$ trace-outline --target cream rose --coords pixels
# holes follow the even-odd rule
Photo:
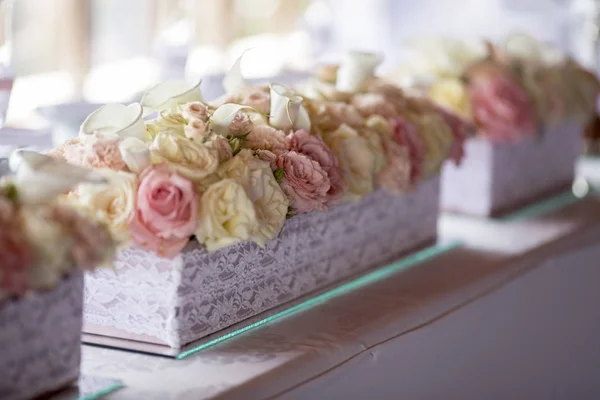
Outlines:
[[[325,135],[324,139],[337,156],[339,160],[340,167],[349,189],[345,197],[349,200],[360,199],[374,190],[374,176],[378,165],[377,157],[373,152],[366,138],[364,138],[354,129],[343,123],[338,129]]]
[[[72,239],[69,235],[65,235],[60,224],[51,217],[51,209],[47,206],[38,206],[34,207],[23,207],[21,210],[22,229],[35,255],[32,259],[42,261],[33,265],[29,275],[31,278],[29,285],[36,288],[52,288],[63,275],[70,266],[64,261],[69,259],[69,253],[72,246]]]
[[[162,111],[158,118],[148,121],[146,124],[152,133],[151,136],[155,136],[159,133],[165,133],[180,136],[185,136],[185,130],[187,122],[181,114],[170,111]]]
[[[358,130],[361,137],[365,138],[370,151],[375,158],[375,166],[374,173],[376,174],[382,170],[386,166],[387,162],[386,154],[383,142],[384,136],[381,136],[379,132],[373,129],[363,128]]]
[[[215,172],[219,163],[219,156],[216,149],[199,144],[181,136],[170,135],[165,133],[159,133],[150,146],[152,161],[155,164],[166,162],[179,174],[197,183],[209,175]]]
[[[206,246],[207,250],[212,251],[244,241],[251,239],[258,228],[259,223],[253,203],[248,196],[243,186],[231,179],[224,179],[210,186],[203,195],[200,202],[199,224],[196,233],[197,239]]]
[[[120,171],[104,170],[98,171],[108,180],[108,184],[104,185],[82,184],[78,186],[76,190],[70,193],[68,197],[69,201],[75,204],[96,219],[106,224],[116,241],[120,244],[126,244],[130,239],[129,225],[128,221],[135,208],[135,200],[138,183],[137,178],[135,174]]]
[[[457,79],[447,78],[436,82],[429,88],[428,93],[430,98],[437,103],[455,112],[465,119],[470,120],[472,119],[472,115],[471,102],[466,85]]]
[[[218,174],[223,179],[233,179],[243,186],[255,207],[259,224],[251,239],[261,246],[274,238],[284,224],[289,205],[288,199],[281,189],[272,172],[268,162],[260,160],[253,156],[251,150],[243,149],[238,155],[219,167]]]

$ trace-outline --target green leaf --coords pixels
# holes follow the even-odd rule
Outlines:
[[[5,195],[11,202],[16,203],[18,200],[18,191],[16,187],[13,183],[9,183],[4,189],[5,193]]]
[[[284,176],[284,169],[282,168],[278,168],[276,169],[275,169],[274,173],[275,179],[276,177],[277,182],[281,182]]]
[[[245,140],[252,132],[253,131],[249,131],[244,134],[238,136],[239,139],[241,140]]]
[[[231,138],[229,142],[232,149],[233,153],[234,156],[238,154],[241,150],[241,143],[239,139],[237,138]]]
[[[295,211],[294,211],[290,208],[292,207],[288,208],[288,211],[286,215],[286,220],[291,218],[295,216],[296,215]]]

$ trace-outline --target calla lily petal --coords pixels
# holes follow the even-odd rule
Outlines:
[[[200,87],[202,81],[200,80],[195,84],[191,86],[186,82],[182,80],[170,80],[154,86],[143,95],[141,102],[146,115],[156,111],[170,110],[175,111],[179,105],[195,101],[203,101],[203,99]]]
[[[233,65],[227,73],[224,78],[222,83],[225,91],[226,95],[232,95],[237,93],[247,85],[243,77],[241,69],[241,62],[246,50],[238,57]]]
[[[113,133],[118,135],[122,138],[131,137],[135,137],[144,140],[148,139],[145,126],[143,119],[143,111],[142,106],[138,103],[134,103],[127,106],[116,103],[111,103],[101,107],[88,116],[85,121],[81,124],[79,135],[91,135],[95,133]]]
[[[311,125],[307,112],[302,103],[303,98],[289,91],[285,86],[273,83],[270,87],[270,112],[269,123],[274,127],[281,130],[298,129],[305,129],[310,130]]]
[[[148,143],[134,137],[128,137],[119,143],[119,149],[122,157],[129,170],[137,174],[139,174],[147,167],[151,165],[151,157]]]
[[[210,119],[210,129],[216,133],[221,135],[226,136],[233,121],[236,115],[240,110],[247,109],[252,109],[251,107],[232,103],[226,103],[217,108],[214,112]]]
[[[16,150],[11,156],[10,165],[15,173],[14,182],[21,202],[29,204],[35,204],[50,200],[84,182],[93,183],[106,183],[105,177],[89,169],[69,164],[63,161],[37,152],[24,150]]]
[[[350,52],[347,53],[338,70],[337,74],[336,89],[342,92],[354,92],[359,90],[363,85],[365,81],[374,76],[374,70],[381,61],[381,59],[377,54],[362,52]]]

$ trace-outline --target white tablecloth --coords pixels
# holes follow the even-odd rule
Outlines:
[[[189,399],[336,398],[479,399],[484,398],[545,399],[600,398],[600,382],[594,374],[600,366],[600,314],[598,310],[600,271],[600,200],[590,198],[557,212],[524,221],[508,222],[446,218],[440,224],[445,237],[464,237],[466,245],[406,271],[390,276],[292,316],[270,323],[182,360],[84,346],[83,370],[85,374],[122,379],[127,387],[110,395],[109,399]]]

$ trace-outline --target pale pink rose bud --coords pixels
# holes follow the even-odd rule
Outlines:
[[[193,120],[199,120],[207,123],[209,117],[208,110],[207,106],[200,102],[193,102],[183,105],[182,116],[189,122]]]
[[[210,132],[208,127],[208,123],[203,121],[199,119],[195,119],[193,120],[189,120],[188,124],[184,127],[184,133],[186,137],[193,140],[193,141],[202,144],[208,137]]]

